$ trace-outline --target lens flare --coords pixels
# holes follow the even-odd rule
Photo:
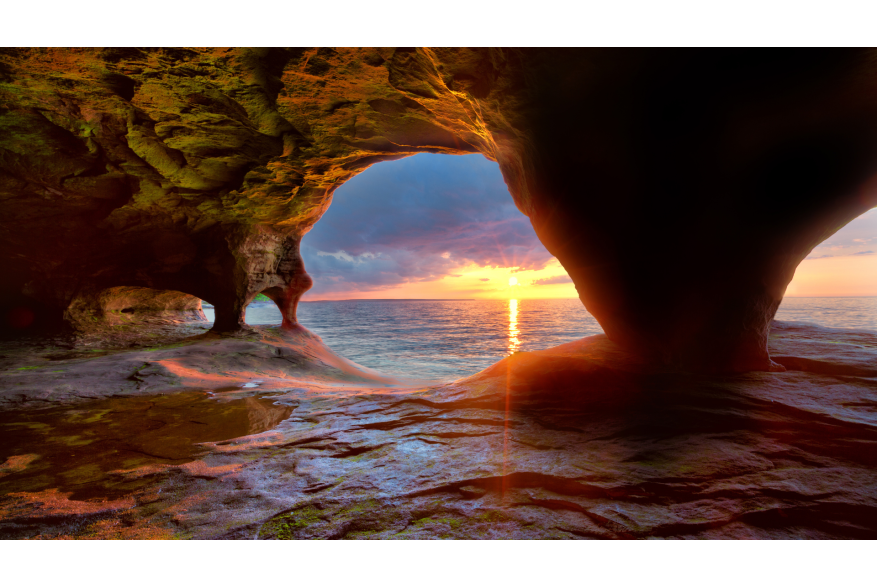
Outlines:
[[[511,370],[507,371],[506,390],[505,421],[503,439],[503,454],[502,465],[503,463],[502,487],[501,492],[504,504],[508,487],[508,480],[507,467],[509,456],[509,415],[511,402],[510,389],[510,382]],[[518,299],[509,299],[509,322],[508,345],[510,355],[516,352],[520,346],[520,342],[518,338],[519,331],[517,326],[518,304]],[[510,363],[506,360],[506,368],[510,370]]]
[[[518,336],[520,333],[517,326],[518,304],[518,300],[514,299],[509,299],[509,323],[508,344],[509,354],[512,354],[516,352],[520,346],[520,342]]]

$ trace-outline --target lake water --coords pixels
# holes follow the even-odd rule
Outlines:
[[[427,379],[453,379],[478,372],[513,352],[544,349],[603,332],[600,326],[577,299],[541,300],[361,300],[301,303],[298,310],[299,322],[322,338],[325,343],[337,353],[359,364],[387,373]],[[778,320],[809,323],[835,328],[877,331],[877,297],[857,298],[786,298],[776,316]],[[280,324],[281,316],[274,303],[253,303],[247,310],[246,319],[249,324]],[[212,309],[204,308],[209,320],[213,319]]]

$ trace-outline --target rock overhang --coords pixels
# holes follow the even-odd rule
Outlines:
[[[0,87],[0,190],[4,210],[0,245],[7,298],[25,295],[61,313],[77,299],[122,286],[178,291],[211,301],[217,309],[217,330],[235,330],[243,325],[243,308],[263,290],[281,307],[288,327],[295,324],[295,303],[310,283],[297,249],[300,238],[326,210],[336,187],[371,164],[420,152],[481,153],[498,162],[517,206],[529,216],[541,240],[571,274],[582,300],[613,340],[634,351],[682,369],[743,371],[771,369],[766,344],[770,321],[799,262],[818,243],[877,202],[868,182],[877,170],[874,148],[877,131],[877,76],[867,51],[761,51],[391,48],[262,49],[5,49]]]

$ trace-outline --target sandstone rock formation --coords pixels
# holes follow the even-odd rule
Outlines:
[[[611,339],[631,351],[678,368],[706,371],[772,370],[767,348],[770,322],[798,263],[822,240],[877,203],[871,184],[877,167],[877,65],[872,51],[383,49],[104,49],[5,49],[0,56],[0,268],[6,325],[75,318],[78,298],[105,299],[128,287],[178,292],[209,301],[215,306],[217,332],[242,328],[244,307],[262,291],[280,306],[287,327],[294,327],[296,301],[311,284],[297,251],[300,238],[324,213],[337,186],[371,164],[416,153],[481,153],[498,162],[517,206],[530,218],[539,237],[570,273],[583,302]]]

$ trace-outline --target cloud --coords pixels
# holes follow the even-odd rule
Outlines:
[[[377,254],[366,252],[356,256],[353,256],[342,250],[339,250],[333,253],[322,251],[317,251],[317,256],[326,256],[333,257],[338,260],[346,261],[352,263],[362,263],[380,256],[380,253]]]
[[[539,241],[528,219],[516,208],[496,164],[479,155],[457,156],[423,154],[401,160],[377,164],[350,180],[335,192],[331,206],[324,216],[302,240],[302,253],[307,269],[316,282],[310,295],[343,291],[372,291],[412,282],[428,281],[455,274],[463,265],[518,267],[525,269],[540,269],[553,258]]]
[[[822,259],[834,257],[875,254],[870,250],[862,250],[875,240],[877,233],[877,208],[873,208],[856,218],[815,248],[807,258],[809,260]]]
[[[548,285],[559,284],[572,283],[571,278],[567,275],[559,275],[553,277],[541,279],[534,281],[532,285]]]
[[[842,257],[872,255],[876,253],[873,251],[869,250],[865,251],[854,252],[842,254],[833,255],[829,254],[812,256],[814,255],[809,256],[805,259],[811,260]]]

